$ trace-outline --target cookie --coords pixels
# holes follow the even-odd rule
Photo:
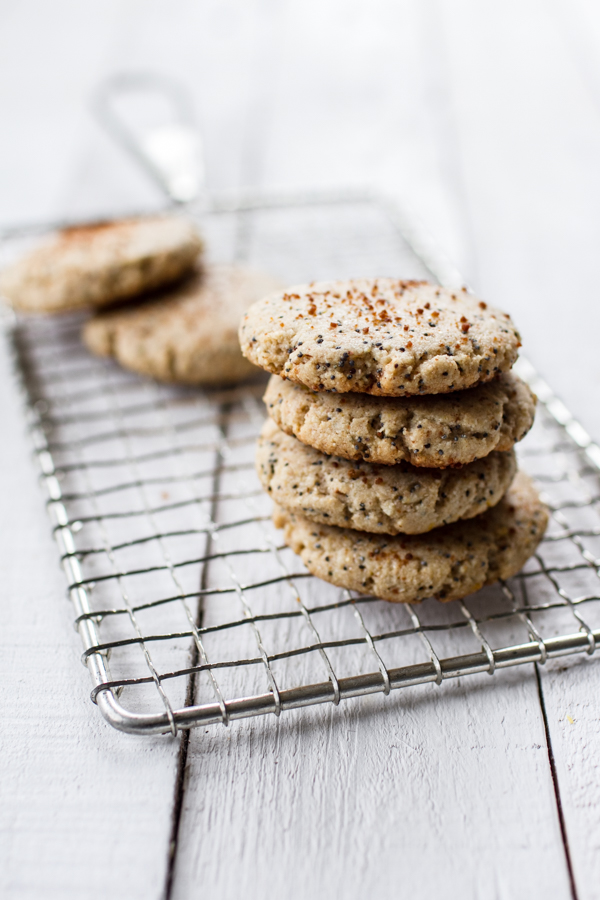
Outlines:
[[[268,371],[317,391],[353,392],[387,396],[446,393],[471,387],[510,369],[517,357],[520,339],[509,317],[463,290],[452,291],[429,283],[380,278],[324,282],[298,286],[264,298],[249,309],[240,326],[240,341],[244,355],[254,363]]]
[[[256,374],[256,369],[241,354],[237,334],[239,320],[249,305],[279,283],[269,275],[243,267],[213,264],[180,286],[157,299],[97,314],[84,325],[83,338],[90,351],[101,356],[112,356],[124,367],[162,381],[200,385],[221,385],[232,384]]]
[[[475,519],[454,523],[424,535],[390,537],[360,533],[350,529],[316,524],[305,516],[276,507],[273,518],[276,527],[284,529],[284,540],[301,558],[309,572],[335,585],[394,602],[417,602],[433,595],[443,602],[460,599],[488,584],[514,576],[534,552],[547,526],[548,514],[528,476],[519,472],[502,500],[494,507]]]
[[[116,221],[64,229],[4,270],[0,277],[0,291],[16,309],[32,312],[57,312],[87,307],[101,307],[133,297],[176,281],[191,271],[202,248],[202,243],[193,222],[177,216],[156,216],[144,218]]]
[[[496,450],[507,451],[530,430],[534,418],[536,397],[515,374],[507,373],[490,382],[467,390],[444,395],[391,398],[349,393],[338,395],[314,391],[275,376],[270,379],[264,399],[270,416],[284,432],[325,453],[338,455],[351,460],[363,460],[388,465],[409,461],[413,466],[440,467],[465,465]]]
[[[262,485],[279,505],[317,522],[369,532],[391,534],[421,534],[454,521],[474,517],[497,503],[508,488],[516,471],[515,451],[495,452],[460,469],[418,469],[405,462],[391,467],[364,462],[352,462],[339,457],[328,456],[284,434],[270,418],[264,425],[257,445],[256,466]]]

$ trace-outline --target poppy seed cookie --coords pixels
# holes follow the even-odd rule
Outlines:
[[[493,453],[460,469],[417,469],[406,462],[390,467],[364,462],[354,462],[323,454],[281,431],[273,421],[267,419],[258,442],[256,459],[257,471],[262,484],[278,505],[318,522],[364,531],[389,534],[421,534],[451,522],[476,516],[497,503],[508,488],[516,471],[514,451]]]
[[[237,334],[240,318],[251,303],[279,284],[270,275],[239,266],[212,265],[180,286],[157,299],[97,314],[84,325],[83,339],[90,350],[99,356],[112,356],[124,367],[162,381],[201,385],[221,385],[232,384],[256,374],[256,369],[241,354]]]
[[[31,312],[57,312],[93,306],[102,307],[172,283],[192,271],[202,247],[202,242],[193,223],[186,219],[174,216],[155,216],[144,218],[115,221],[64,229],[45,241],[2,272],[0,276],[0,291],[16,309]]]
[[[408,460],[413,466],[440,467],[463,465],[485,456],[494,450],[507,451],[529,431],[534,419],[535,397],[527,386],[514,374],[506,373],[493,381],[467,390],[444,395],[391,398],[349,393],[341,395],[314,391],[275,376],[270,379],[264,399],[270,416],[284,432],[323,452],[354,460],[362,460],[389,465]]]
[[[473,520],[457,522],[424,535],[390,537],[356,532],[350,529],[316,524],[305,516],[276,507],[273,518],[276,526],[284,529],[284,540],[301,558],[309,572],[335,585],[394,602],[417,602],[431,596],[443,601],[460,599],[488,584],[514,576],[534,552],[547,526],[548,514],[528,476],[519,471],[509,490],[497,506]]]
[[[508,315],[488,306],[463,290],[452,291],[429,283],[380,278],[316,283],[294,287],[265,297],[249,309],[240,326],[240,341],[244,355],[252,362],[268,371],[317,391],[354,392],[388,396],[445,393],[464,389],[490,380],[511,367],[517,357],[520,339]]]

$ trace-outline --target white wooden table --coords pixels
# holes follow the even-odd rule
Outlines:
[[[523,668],[405,691],[389,710],[378,697],[261,720],[192,732],[183,784],[177,784],[179,738],[138,739],[112,731],[89,701],[89,686],[36,476],[9,360],[3,351],[0,378],[3,439],[0,443],[0,542],[4,591],[0,612],[0,861],[0,886],[5,897],[282,898],[511,898],[600,897],[600,669],[595,659]],[[210,187],[268,186],[307,187],[374,183],[412,205],[478,292],[509,310],[521,327],[528,355],[597,441],[600,437],[600,380],[597,258],[600,232],[600,10],[591,0],[480,2],[473,0],[227,2],[33,1],[0,6],[0,116],[0,224],[96,214],[159,203],[143,175],[102,134],[85,111],[90,90],[104,75],[124,69],[153,69],[179,77],[191,87],[206,143]],[[42,646],[53,646],[53,685],[41,690]],[[181,804],[175,844],[173,820]]]

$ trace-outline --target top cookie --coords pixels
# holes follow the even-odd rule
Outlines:
[[[354,392],[388,396],[447,393],[485,382],[510,369],[517,357],[520,339],[510,317],[462,290],[452,290],[424,282],[380,278],[316,283],[288,288],[285,292],[273,293],[254,304],[247,312],[240,326],[240,341],[244,355],[252,362],[268,371],[317,391]]]
[[[116,221],[64,229],[45,241],[2,272],[0,276],[0,291],[16,309],[33,312],[58,312],[92,306],[102,307],[172,283],[191,271],[202,248],[202,242],[192,222],[177,216],[155,216],[145,218]]]

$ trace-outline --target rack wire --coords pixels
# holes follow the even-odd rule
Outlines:
[[[310,576],[270,522],[270,501],[262,491],[253,468],[254,443],[264,418],[262,379],[231,390],[212,391],[172,388],[127,373],[110,361],[92,358],[80,342],[81,316],[19,319],[9,329],[17,370],[24,388],[31,433],[84,653],[82,658],[93,681],[92,698],[110,724],[131,734],[175,733],[179,730],[321,703],[336,703],[352,697],[461,676],[577,653],[593,654],[600,639],[600,450],[525,360],[518,370],[539,396],[535,428],[518,448],[520,464],[534,476],[552,510],[551,524],[538,552],[515,579],[482,590],[461,602],[441,604],[431,598],[417,606],[390,603],[336,588]],[[367,194],[295,198],[258,196],[213,203],[202,224],[213,259],[246,261],[267,269],[289,283],[333,277],[385,274],[456,282],[459,276],[386,201]],[[13,253],[18,240],[5,238],[4,253]]]

